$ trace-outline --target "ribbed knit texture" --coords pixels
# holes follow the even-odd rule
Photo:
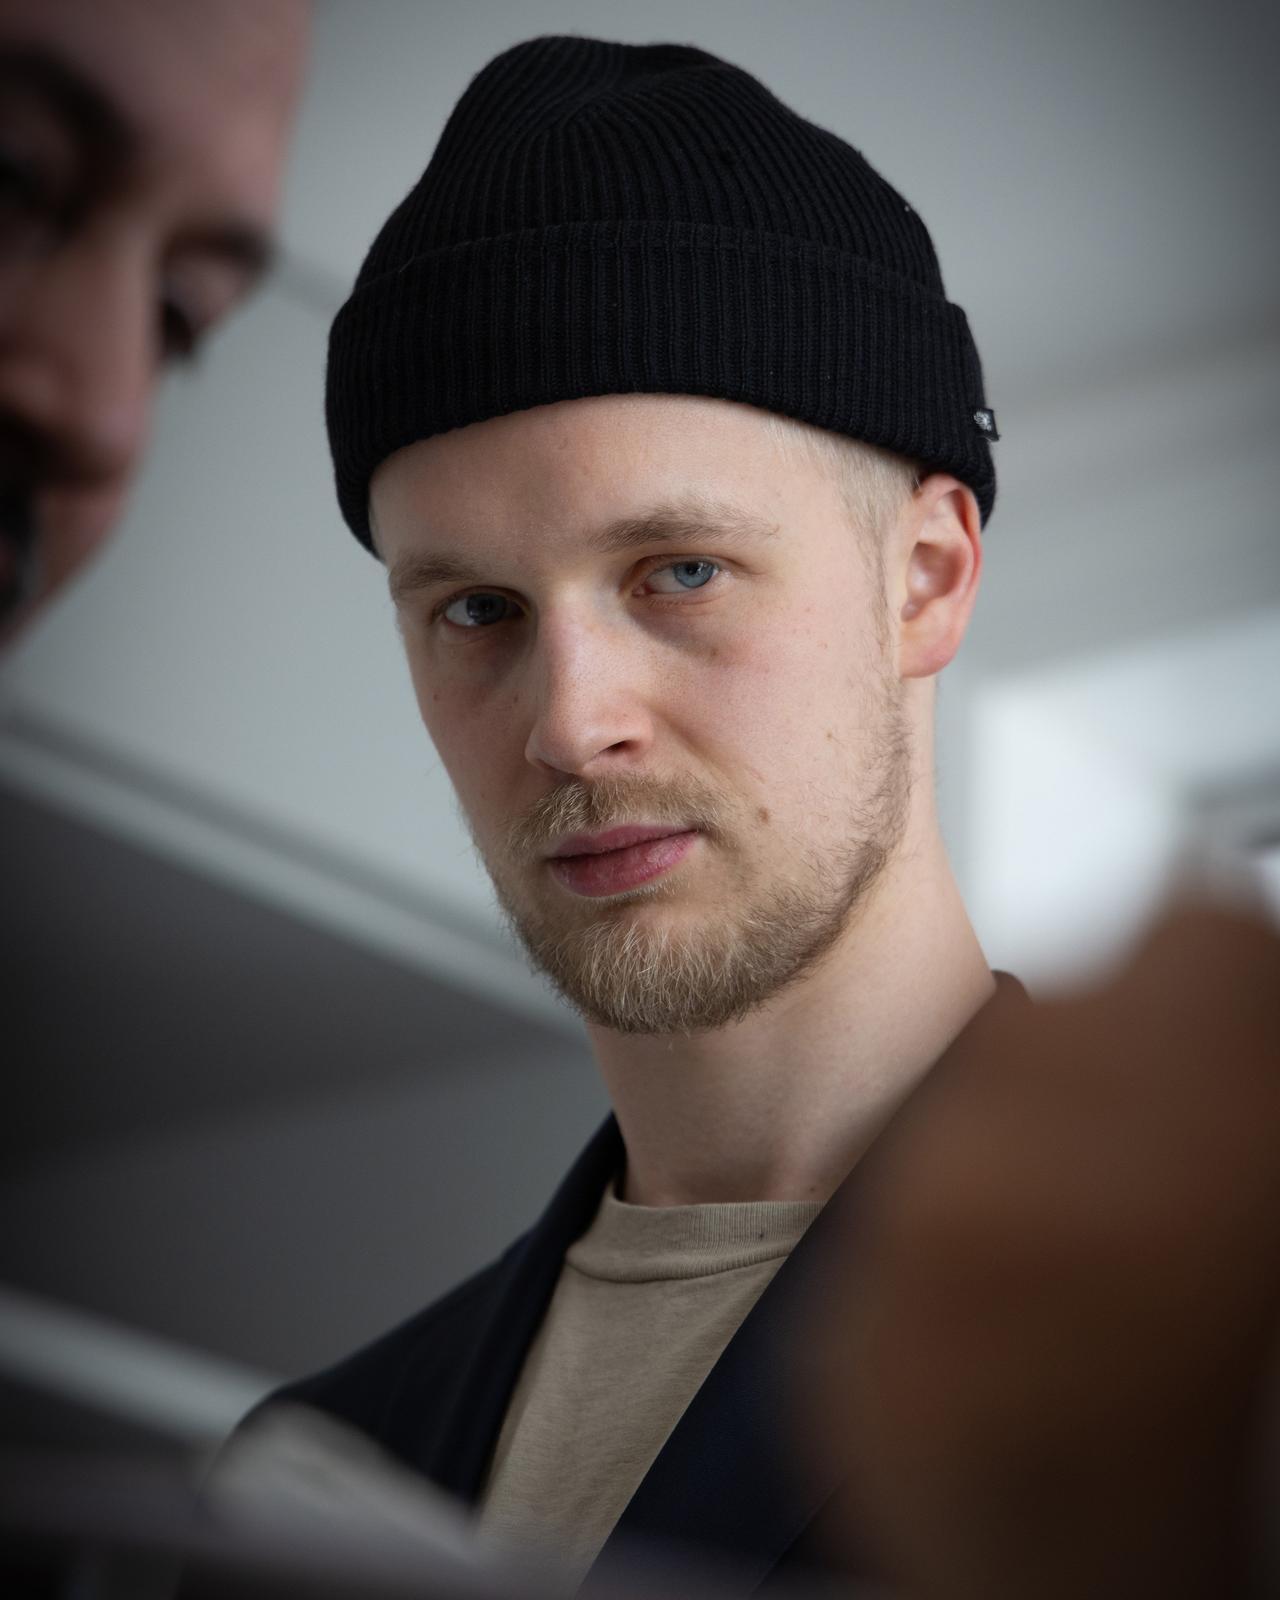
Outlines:
[[[621,1202],[612,1191],[606,1194],[592,1228],[570,1247],[565,1258],[568,1265],[587,1277],[618,1282],[638,1283],[700,1278],[785,1258],[822,1209],[821,1202],[761,1201],[650,1207]]]
[[[987,438],[973,414],[986,407],[979,359],[963,311],[947,302],[929,233],[911,207],[847,143],[795,115],[750,75],[696,48],[666,44],[639,47],[578,38],[542,38],[508,49],[480,72],[455,108],[428,168],[377,236],[330,337],[326,414],[341,508],[352,530],[368,545],[368,482],[379,463],[401,446],[472,422],[554,401],[620,392],[684,393],[743,401],[879,445],[958,476],[973,488],[985,520],[996,486]]]

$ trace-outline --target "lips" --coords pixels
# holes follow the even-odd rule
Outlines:
[[[654,879],[675,866],[690,851],[697,839],[697,831],[657,825],[626,825],[592,835],[576,834],[562,841],[548,861],[552,873],[562,885],[574,893],[592,898],[621,893]]]
[[[620,826],[593,834],[581,833],[572,835],[562,841],[551,854],[553,859],[600,854],[623,849],[687,831],[676,826],[640,824]]]

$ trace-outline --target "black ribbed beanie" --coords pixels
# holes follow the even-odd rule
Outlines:
[[[997,435],[984,398],[979,358],[963,312],[947,302],[930,236],[916,213],[849,145],[791,112],[753,77],[697,48],[666,44],[634,46],[573,37],[548,37],[515,46],[484,67],[458,102],[424,175],[381,230],[330,333],[326,410],[340,505],[349,526],[369,545],[368,484],[376,467],[400,446],[476,421],[560,400],[625,392],[681,393],[745,402],[884,447],[955,475],[973,489],[985,521],[996,491],[988,440]]]

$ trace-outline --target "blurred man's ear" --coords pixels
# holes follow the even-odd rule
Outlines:
[[[951,661],[964,635],[974,605],[982,564],[981,516],[971,489],[947,474],[932,474],[919,485],[901,522],[893,547],[889,577],[890,600],[897,633],[897,671],[904,679],[933,676]]]

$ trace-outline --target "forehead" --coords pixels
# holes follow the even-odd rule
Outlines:
[[[184,199],[267,217],[273,208],[286,131],[300,84],[305,16],[301,0],[32,0],[4,0],[0,7],[0,51],[31,51],[48,58],[96,92],[130,128],[145,180],[174,188]]]
[[[692,396],[620,395],[566,401],[480,422],[405,447],[379,466],[370,489],[379,553],[414,543],[465,543],[471,539],[508,535],[539,545],[588,540],[604,526],[658,507],[705,499],[774,523],[793,522],[828,503],[834,491],[831,476],[810,460],[786,449],[767,414],[744,404]]]

